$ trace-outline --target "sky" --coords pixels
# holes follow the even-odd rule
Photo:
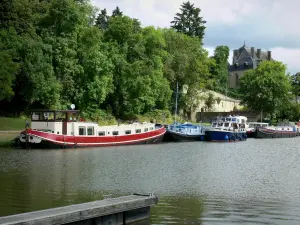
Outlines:
[[[297,11],[300,7],[300,0],[249,0],[245,1],[239,0],[191,0],[190,2],[202,10],[200,15],[207,21],[204,42],[204,46],[212,56],[215,47],[219,45],[226,45],[230,47],[230,55],[229,62],[232,63],[232,51],[242,46],[245,42],[248,47],[260,48],[263,50],[271,50],[273,59],[280,61],[287,65],[288,71],[292,74],[300,71],[300,25],[296,22],[300,20],[300,15]],[[184,2],[180,0],[99,0],[91,0],[92,4],[100,9],[106,8],[110,12],[118,6],[123,13],[128,16],[139,19],[143,26],[170,27],[170,21],[172,21],[175,15],[179,11],[180,5]]]

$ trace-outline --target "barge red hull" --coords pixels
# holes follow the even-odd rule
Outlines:
[[[30,139],[30,136],[37,137],[42,139],[41,143],[30,143],[22,142],[20,147],[27,148],[53,148],[57,147],[62,148],[90,147],[118,146],[121,145],[146,144],[156,143],[161,142],[166,131],[167,130],[163,127],[148,132],[136,134],[115,136],[76,136],[62,135],[45,132],[30,129],[26,131]]]

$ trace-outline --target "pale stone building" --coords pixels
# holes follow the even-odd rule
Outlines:
[[[254,69],[258,66],[261,61],[266,60],[272,60],[271,53],[271,51],[263,51],[260,49],[256,49],[253,47],[249,48],[244,44],[244,45],[238,49],[233,50],[233,56],[232,65],[229,65],[229,88],[238,88],[239,86],[239,79],[243,76],[244,72],[250,69]]]
[[[197,114],[201,113],[202,112],[230,112],[242,109],[242,105],[239,103],[242,101],[235,99],[231,98],[219,93],[210,90],[203,92],[199,93],[200,98],[202,99],[195,110],[191,114],[191,120],[193,121],[197,121]],[[209,110],[207,107],[205,103],[205,101],[210,93],[213,95],[214,101],[211,108]]]
[[[236,99],[231,98],[219,93],[209,90],[199,94],[203,100],[201,101],[200,102],[196,110],[195,111],[199,112],[203,111],[204,112],[230,112],[234,110],[235,109],[237,110],[242,108],[242,106],[240,104],[241,101]],[[214,99],[215,99],[213,104],[211,108],[209,109],[207,109],[205,102],[209,94],[210,93],[212,94]],[[218,101],[219,99],[219,103]]]

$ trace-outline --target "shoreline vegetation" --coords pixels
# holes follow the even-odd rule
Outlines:
[[[209,56],[208,52],[203,46],[203,39],[205,34],[206,22],[201,16],[201,10],[188,1],[183,3],[171,22],[169,28],[156,28],[152,26],[143,26],[139,20],[124,14],[116,4],[116,9],[109,13],[105,8],[98,9],[89,1],[60,0],[42,1],[15,0],[0,2],[0,45],[3,54],[0,54],[1,67],[0,72],[4,92],[0,92],[0,114],[5,116],[26,114],[33,109],[69,109],[72,103],[83,113],[83,117],[98,121],[102,120],[98,123],[115,122],[115,117],[127,121],[155,116],[163,112],[166,119],[171,118],[171,112],[175,112],[175,98],[177,82],[179,87],[178,110],[183,118],[189,118],[193,111],[197,108],[199,101],[206,101],[194,94],[209,89],[221,89],[226,86],[228,72],[227,67],[227,61],[229,54],[229,46],[217,46],[213,56]]]

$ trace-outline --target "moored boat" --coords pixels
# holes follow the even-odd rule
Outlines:
[[[298,136],[299,132],[296,126],[269,126],[265,127],[257,127],[255,133],[255,138],[289,138]]]
[[[124,124],[108,126],[99,126],[97,123],[91,122],[80,121],[79,116],[79,110],[46,110],[42,111],[38,111],[32,112],[31,127],[20,133],[19,140],[22,148],[51,148],[58,147],[62,148],[71,147],[92,147],[113,146],[122,145],[141,144],[156,143],[162,140],[166,130],[163,126],[158,126],[153,123],[142,123]]]
[[[243,116],[227,116],[229,117],[224,117],[216,118],[212,120],[212,124],[210,128],[206,129],[205,133],[206,135],[206,140],[209,141],[216,142],[220,142],[245,141],[247,138],[246,130],[247,126],[247,118]]]
[[[270,125],[268,123],[256,122],[249,122],[248,124],[248,128],[246,128],[246,130],[247,138],[251,138],[255,137],[256,128],[259,127],[266,127]]]
[[[202,126],[198,125],[195,125],[191,123],[186,123],[182,124],[178,123],[175,123],[168,126],[167,125],[166,133],[164,139],[164,141],[203,141],[205,136],[205,132]]]

